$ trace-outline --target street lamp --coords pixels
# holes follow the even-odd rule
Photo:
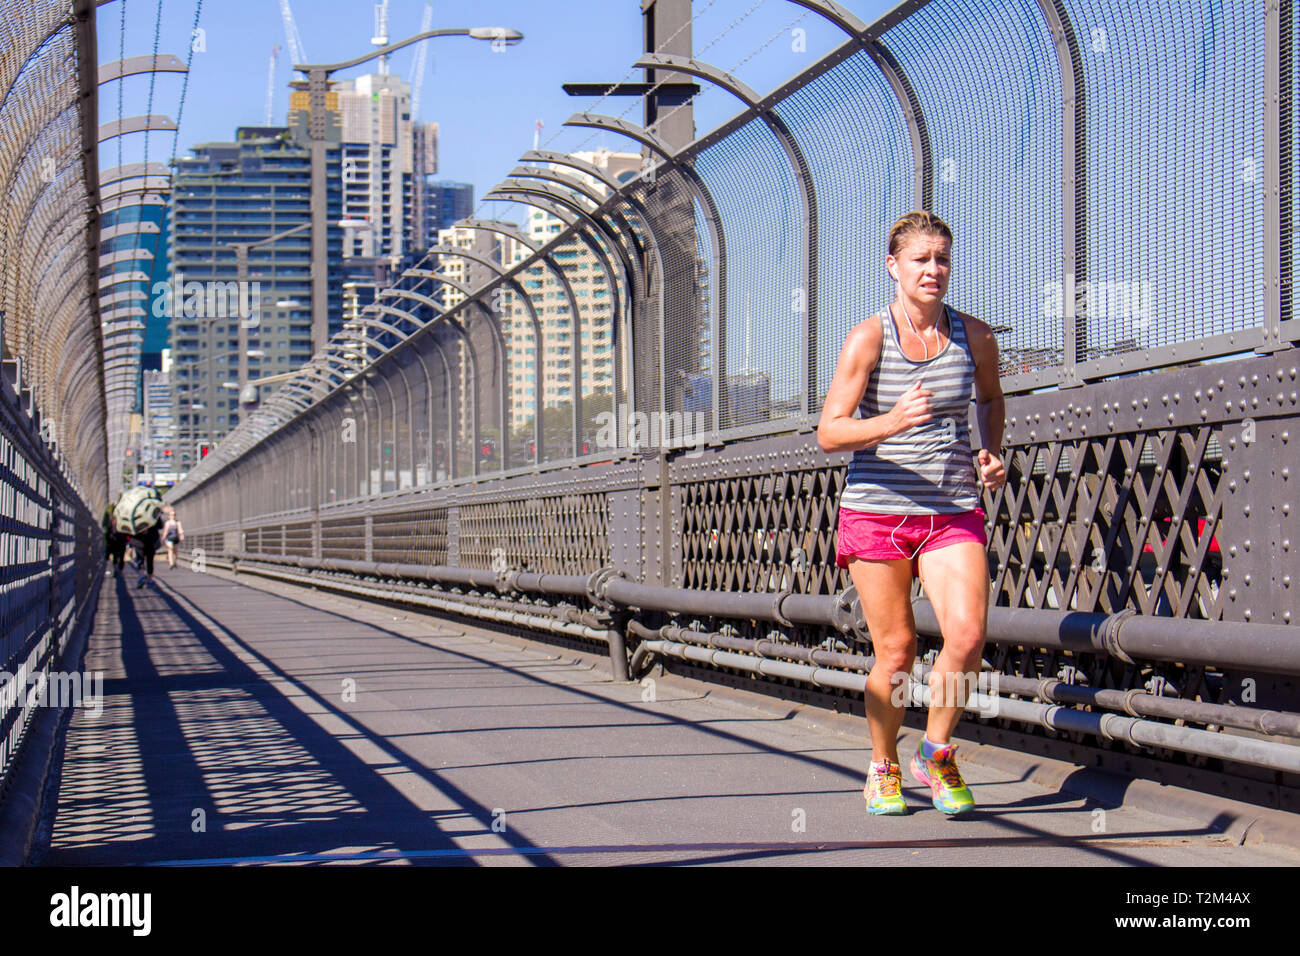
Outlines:
[[[330,76],[335,73],[390,54],[409,45],[428,39],[447,36],[466,36],[474,39],[491,41],[495,50],[523,41],[523,33],[507,27],[476,27],[472,28],[447,28],[425,31],[392,44],[377,48],[359,57],[333,64],[295,64],[292,69],[306,74],[310,113],[308,127],[311,149],[311,217],[312,346],[314,354],[325,346],[328,336],[328,299],[326,285],[327,239],[325,226],[327,218],[327,199],[325,194],[327,133],[326,102]]]
[[[252,242],[234,242],[226,244],[235,250],[236,255],[237,277],[242,300],[242,292],[248,280],[248,257],[250,249],[264,245],[268,245],[308,229],[313,229],[313,247],[315,237],[314,224],[311,220],[291,228]],[[241,315],[237,333],[239,354],[239,365],[238,374],[241,400],[248,382],[248,372],[247,359],[251,354],[248,350],[247,318]]]

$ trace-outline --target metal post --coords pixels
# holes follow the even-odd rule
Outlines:
[[[1282,171],[1282,130],[1283,97],[1289,97],[1291,91],[1282,89],[1282,22],[1281,0],[1267,0],[1265,7],[1263,142],[1263,220],[1262,228],[1263,336],[1257,352],[1269,353],[1285,348],[1281,335],[1283,266]]]
[[[311,167],[311,261],[310,270],[312,313],[312,342],[313,354],[322,349],[328,340],[327,255],[326,137],[327,133],[326,100],[329,73],[323,68],[313,68],[308,72],[310,157]]]
[[[1084,140],[1085,128],[1085,89],[1076,36],[1071,21],[1059,0],[1039,0],[1039,7],[1049,26],[1056,51],[1062,95],[1061,120],[1061,228],[1063,359],[1060,388],[1083,385],[1076,368],[1081,357],[1086,357],[1086,329],[1081,332],[1075,309],[1077,284],[1086,278],[1086,152]]]

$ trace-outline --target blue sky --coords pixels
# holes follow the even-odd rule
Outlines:
[[[565,130],[561,125],[572,113],[589,108],[639,121],[639,108],[630,97],[604,101],[566,96],[561,83],[640,79],[629,70],[643,46],[639,0],[434,0],[432,27],[510,26],[525,33],[524,43],[496,54],[488,43],[461,38],[430,40],[420,119],[440,122],[440,178],[474,183],[476,199],[510,173],[520,154],[532,147],[535,122],[543,120],[542,143],[563,151],[597,148],[636,149],[627,141],[588,130]],[[175,151],[182,156],[196,143],[232,139],[235,127],[263,122],[271,46],[282,46],[274,84],[273,120],[283,124],[291,72],[278,0],[203,0],[199,28],[178,136],[161,132],[128,136],[119,144],[124,163],[148,159],[165,161]],[[786,0],[695,0],[692,36],[696,56],[734,72],[763,94],[844,41],[842,33],[819,17]],[[98,9],[100,63],[153,52],[155,21],[160,23],[158,52],[188,56],[196,0],[114,0]],[[374,5],[368,0],[290,0],[305,50],[312,62],[338,62],[370,50]],[[107,121],[123,115],[144,114],[150,103],[150,78],[136,77],[101,89],[100,121]],[[696,100],[696,133],[704,133],[737,111],[737,101],[718,90],[708,90]],[[390,0],[389,37],[395,40],[418,32],[425,0]],[[152,111],[176,117],[183,80],[179,74],[160,74],[152,80]],[[869,23],[896,5],[893,0],[842,0],[841,4]],[[393,56],[391,70],[409,78],[415,51],[413,46]],[[117,165],[119,143],[108,143],[101,152],[101,168]],[[373,70],[368,65],[338,75],[345,78]],[[516,218],[505,205],[486,211]]]

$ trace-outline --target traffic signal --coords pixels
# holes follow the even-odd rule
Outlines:
[[[480,447],[480,454],[481,460],[489,460],[495,457],[496,449],[496,440],[491,438],[481,440]]]
[[[200,459],[205,458],[210,451],[213,443],[206,441],[200,441],[198,444],[198,455]]]

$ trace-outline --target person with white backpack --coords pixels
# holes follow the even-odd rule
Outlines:
[[[154,488],[144,485],[127,490],[120,498],[114,510],[113,517],[114,527],[119,533],[127,535],[130,544],[141,556],[145,572],[137,580],[137,588],[153,584],[154,557],[160,543],[164,520],[162,499]]]

